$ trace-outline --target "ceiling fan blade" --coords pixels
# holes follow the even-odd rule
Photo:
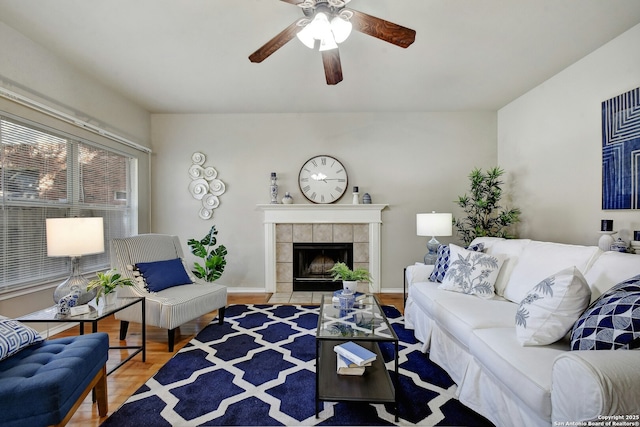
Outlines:
[[[297,24],[299,20],[298,19],[273,38],[249,56],[250,62],[259,63],[263,61],[295,37],[298,32],[302,30],[303,27]]]
[[[350,20],[355,30],[401,47],[406,48],[412,44],[415,40],[416,31],[370,15],[351,9],[347,9],[354,13]]]
[[[341,65],[339,51],[337,48],[332,50],[322,51],[322,57],[325,73],[326,81],[328,85],[333,85],[337,84],[343,80],[342,70]]]

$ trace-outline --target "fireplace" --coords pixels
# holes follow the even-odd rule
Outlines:
[[[372,276],[372,282],[359,291],[380,292],[380,272],[382,210],[386,208],[387,204],[331,204],[327,205],[307,204],[262,204],[257,207],[264,212],[265,252],[265,288],[267,292],[280,293],[291,293],[293,289],[293,243],[352,243],[353,247],[352,262],[353,268],[367,268]],[[332,284],[340,286],[337,282]]]
[[[341,281],[333,281],[329,269],[337,262],[342,262],[353,269],[353,243],[293,243],[293,291],[332,291],[342,288]]]

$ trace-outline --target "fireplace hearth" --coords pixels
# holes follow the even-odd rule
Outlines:
[[[353,243],[293,243],[293,291],[333,291],[342,288],[341,281],[333,281],[329,271],[336,262],[343,262],[353,269]]]

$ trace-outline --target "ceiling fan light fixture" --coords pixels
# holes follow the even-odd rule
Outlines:
[[[348,38],[351,33],[352,29],[352,23],[345,18],[341,14],[334,17],[331,21],[331,29],[336,43],[342,43]]]
[[[327,37],[323,38],[320,43],[319,51],[325,51],[335,49],[339,48],[332,34]]]
[[[300,31],[295,36],[306,46],[311,49],[314,49],[315,45],[315,39],[313,35],[312,29],[310,27],[311,23],[309,23]]]

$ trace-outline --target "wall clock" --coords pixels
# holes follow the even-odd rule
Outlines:
[[[326,155],[317,155],[306,161],[301,168],[299,175],[299,186],[302,193],[308,200],[314,203],[325,204],[337,202],[344,194],[348,186],[348,179],[347,172],[343,164],[334,157]]]

